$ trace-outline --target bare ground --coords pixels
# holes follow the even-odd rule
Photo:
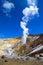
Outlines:
[[[31,61],[26,61],[18,60],[11,59],[9,60],[8,58],[6,63],[5,60],[7,59],[0,59],[0,65],[43,65],[43,61],[37,60],[32,61],[34,60]]]

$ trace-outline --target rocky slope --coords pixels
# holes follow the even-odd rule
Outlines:
[[[3,49],[4,51],[6,47],[11,47],[15,52],[18,51],[21,53],[21,56],[23,51],[23,55],[25,53],[29,53],[35,48],[39,45],[43,45],[43,34],[39,34],[41,35],[30,35],[27,37],[27,41],[25,45],[22,46],[21,43],[22,45],[21,38],[22,37],[14,38],[8,38],[4,39],[6,38],[0,39],[0,52],[1,52],[3,53],[4,52]],[[0,54],[1,56],[2,54],[1,53]],[[42,50],[42,52],[43,52],[43,51]]]
[[[30,60],[34,60],[34,57],[35,59],[42,59],[43,60],[43,34],[40,34],[40,35],[30,35],[27,38],[26,44],[23,45],[21,45],[23,43],[21,42],[22,39],[21,37],[17,37],[17,38],[3,38],[3,39],[0,39],[0,63],[5,61],[6,62],[9,61],[9,63],[12,61],[12,64],[14,60],[14,64],[18,60],[18,62],[20,61],[20,62],[23,62],[22,60],[29,60],[30,59]],[[42,65],[43,65],[43,62]],[[17,59],[15,60],[15,59]],[[21,61],[20,60],[21,60]],[[27,61],[26,61],[27,62]],[[9,65],[9,64],[8,64]],[[12,65],[13,65],[13,64]],[[28,64],[27,64],[28,65]]]

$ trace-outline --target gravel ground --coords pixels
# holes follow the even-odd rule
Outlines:
[[[29,58],[32,60],[23,61],[25,60],[20,60],[10,59],[2,57],[1,59],[0,57],[0,65],[43,65],[43,60],[39,60],[35,59],[35,60],[32,58],[33,59]]]

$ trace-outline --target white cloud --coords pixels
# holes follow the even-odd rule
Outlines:
[[[26,16],[28,16],[29,12],[30,14],[30,10],[27,6],[23,11],[23,14]]]
[[[4,13],[8,16],[12,9],[16,8],[15,7],[14,3],[7,1],[5,1],[2,6],[3,8],[3,13]]]
[[[27,16],[38,14],[38,10],[37,6],[33,7],[33,6],[28,7],[30,8],[26,7],[23,11],[23,13],[26,17]]]
[[[27,0],[28,5],[33,5],[34,7],[37,3],[37,0]]]

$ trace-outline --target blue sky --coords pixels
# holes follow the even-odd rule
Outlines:
[[[23,31],[21,27],[20,26],[20,22],[22,19],[23,13],[22,15],[22,11],[26,6],[27,8],[27,1],[25,0],[5,0],[8,1],[13,2],[14,6],[13,10],[9,11],[11,12],[6,12],[8,13],[8,17],[6,14],[7,13],[2,12],[4,11],[2,6],[4,2],[4,0],[0,0],[0,38],[16,37],[21,36],[23,35]],[[38,5],[37,5],[39,9],[39,17],[35,17],[30,21],[27,23],[27,27],[29,28],[29,33],[32,34],[38,34],[43,33],[43,1],[39,0],[36,1],[38,1]]]

